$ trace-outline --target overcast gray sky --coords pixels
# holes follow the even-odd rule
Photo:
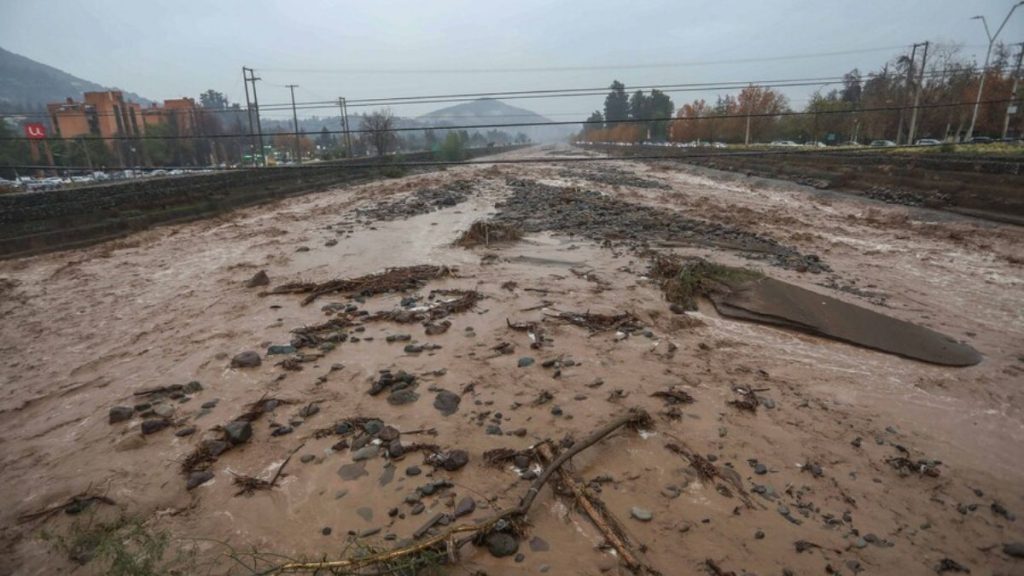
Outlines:
[[[272,1],[116,0],[0,0],[0,46],[89,80],[134,91],[152,99],[193,96],[209,88],[225,92],[232,101],[244,101],[240,69],[244,64],[258,69],[261,103],[288,101],[287,83],[299,83],[296,96],[299,101],[466,92],[605,86],[616,78],[629,85],[762,80],[840,75],[854,67],[872,71],[913,42],[933,40],[963,43],[965,54],[983,60],[986,40],[981,23],[968,18],[984,13],[994,29],[1016,0],[657,0],[556,2],[551,0]],[[601,106],[602,97],[508,101],[560,120],[576,119]],[[1024,9],[1019,9],[999,39],[1009,42],[1024,42]],[[399,115],[417,115],[443,105],[393,107]],[[714,98],[714,94],[672,93],[676,105],[699,96]],[[814,88],[807,88],[789,93],[797,107]],[[754,61],[749,59],[816,55],[812,57]]]

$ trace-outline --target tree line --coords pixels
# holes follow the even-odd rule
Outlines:
[[[925,68],[920,68],[921,59],[901,54],[875,71],[864,73],[855,68],[844,75],[840,86],[825,92],[815,91],[803,107],[794,107],[785,94],[775,88],[750,84],[734,94],[719,95],[714,101],[695,99],[674,110],[671,99],[659,90],[637,91],[627,97],[623,83],[612,82],[602,110],[593,112],[579,137],[591,141],[635,142],[648,141],[754,143],[782,140],[836,144],[886,139],[901,143],[908,142],[915,96],[919,103],[913,139],[930,138],[945,141],[962,141],[968,131],[983,72],[953,44],[932,44]],[[1002,134],[1017,62],[1006,45],[1000,44],[993,49],[992,63],[985,72],[985,87],[973,134],[999,138]],[[1019,138],[1024,130],[1024,114],[1019,112],[1011,117],[1006,134]]]

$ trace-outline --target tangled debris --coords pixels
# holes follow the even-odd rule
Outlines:
[[[428,298],[432,303],[424,307],[417,307],[409,309],[400,309],[372,314],[366,317],[366,321],[376,321],[383,320],[401,323],[426,322],[439,320],[452,314],[459,313],[472,309],[484,296],[475,290],[454,290],[435,290],[431,292]]]
[[[216,427],[215,431],[219,432],[221,437],[204,439],[194,449],[181,463],[181,471],[188,477],[188,486],[194,487],[201,477],[196,474],[202,473],[203,482],[207,481],[213,477],[209,469],[219,456],[238,445],[247,442],[251,434],[251,423],[257,420],[267,412],[273,411],[278,405],[291,403],[287,401],[265,396],[250,404],[241,415],[221,426]]]
[[[348,339],[347,329],[356,325],[353,319],[346,315],[340,315],[322,323],[311,326],[305,326],[291,330],[292,336],[291,345],[296,348],[316,347],[326,342],[335,343],[341,343]]]
[[[296,452],[297,452],[304,446],[304,442],[290,452],[269,481],[245,475],[235,475],[232,483],[240,489],[234,496],[244,495],[249,496],[258,490],[268,490],[274,487],[277,481],[282,474],[284,469]]]
[[[699,259],[685,260],[665,254],[655,254],[652,259],[648,273],[650,277],[659,282],[660,287],[667,301],[689,310],[697,310],[697,297],[727,292],[737,285],[764,277],[761,273],[750,269],[729,267]]]
[[[455,206],[467,200],[472,191],[472,183],[465,180],[459,180],[450,184],[444,189],[421,189],[408,196],[392,202],[382,202],[370,207],[357,209],[356,213],[364,219],[374,221],[390,221],[408,218]]]
[[[656,180],[640,177],[621,169],[609,166],[601,166],[583,170],[566,169],[558,171],[558,176],[562,178],[572,178],[586,180],[592,182],[614,186],[628,186],[637,188],[656,189],[666,190],[672,188],[666,183]]]
[[[543,327],[538,322],[516,322],[506,319],[507,327],[515,331],[526,332],[531,342],[530,348],[534,349],[540,349],[544,344],[546,339]],[[510,349],[506,350],[506,343],[509,347],[512,345],[504,342],[494,349],[501,353],[511,353]]]
[[[383,272],[347,279],[338,279],[321,283],[299,282],[284,284],[260,295],[296,293],[307,295],[301,304],[306,305],[323,295],[334,293],[347,293],[362,296],[370,296],[378,294],[411,290],[420,288],[429,280],[445,277],[454,274],[454,269],[445,266],[425,265],[389,268]]]
[[[756,394],[757,390],[753,390],[737,387],[733,389],[739,398],[727,401],[728,404],[740,410],[754,413],[760,404],[760,400]]]
[[[81,513],[95,503],[100,503],[108,505],[115,505],[115,501],[104,495],[89,494],[87,491],[83,493],[73,496],[64,502],[56,505],[50,506],[36,512],[23,514],[18,517],[18,522],[26,522],[32,520],[47,518],[62,511],[69,515],[73,515]]]
[[[289,562],[269,571],[275,573],[298,572],[316,572],[328,570],[341,570],[352,572],[368,568],[378,569],[385,568],[396,561],[414,562],[425,555],[451,563],[458,562],[458,550],[467,543],[483,544],[488,537],[494,534],[506,534],[514,538],[523,531],[523,525],[530,508],[543,487],[572,457],[600,441],[607,436],[625,426],[636,430],[649,427],[652,421],[649,415],[641,410],[633,409],[613,420],[584,439],[571,445],[551,460],[550,464],[531,483],[529,488],[519,501],[518,505],[498,511],[487,519],[470,524],[458,524],[416,543],[390,550],[363,555],[343,560],[311,562]],[[416,532],[420,539],[427,536],[429,529]],[[442,457],[451,457],[456,451],[451,451]],[[437,523],[433,519],[427,523],[432,526]],[[659,574],[651,569],[647,574]]]
[[[493,243],[512,242],[522,239],[522,232],[517,226],[505,223],[484,221],[476,221],[466,231],[461,234],[454,244],[461,247],[471,247],[481,245],[488,246]]]
[[[660,398],[665,401],[666,405],[690,404],[694,402],[695,400],[692,395],[685,391],[674,388],[670,388],[662,391],[657,391],[650,395],[653,397]]]
[[[592,313],[588,312],[562,312],[551,317],[564,322],[589,329],[594,332],[616,330],[628,333],[643,330],[643,325],[636,317],[629,313],[611,314]]]
[[[801,254],[796,250],[755,234],[717,223],[691,219],[671,210],[624,201],[595,191],[553,186],[526,179],[507,179],[506,183],[514,192],[507,200],[497,205],[498,213],[491,219],[492,223],[512,225],[527,233],[550,231],[579,235],[600,242],[621,240],[637,248],[647,247],[654,242],[684,242],[688,244],[709,245],[742,252],[750,257],[767,259],[780,267],[817,272],[829,270],[816,256]]]

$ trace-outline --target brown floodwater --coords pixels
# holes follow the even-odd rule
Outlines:
[[[1019,516],[1024,512],[1024,274],[1021,257],[1024,230],[737,175],[675,165],[614,161],[615,168],[669,185],[668,189],[615,186],[560,176],[558,165],[466,166],[306,195],[199,222],[166,226],[88,248],[0,262],[0,526],[0,573],[61,574],[75,566],[39,536],[43,530],[61,534],[94,513],[98,522],[124,513],[172,536],[173,549],[195,551],[188,572],[248,574],[229,555],[252,564],[246,550],[295,558],[338,558],[360,547],[388,547],[467,495],[478,502],[470,521],[516,502],[529,486],[514,469],[484,467],[482,452],[499,447],[522,449],[544,439],[580,438],[633,405],[655,416],[651,430],[616,433],[573,459],[573,471],[587,482],[601,476],[597,495],[645,549],[647,562],[665,574],[702,573],[706,558],[735,573],[825,573],[827,565],[843,572],[929,574],[946,557],[982,574],[1020,574],[1024,563],[1001,552],[1003,543],[1024,541],[1024,524],[993,513],[993,501]],[[675,244],[662,250],[756,268],[773,277],[952,336],[982,353],[982,363],[964,369],[932,365],[776,327],[724,318],[707,302],[684,316],[671,313],[657,286],[645,277],[646,261],[622,246],[607,247],[556,232],[531,235],[513,244],[466,249],[451,246],[458,235],[509,193],[506,176],[583,187],[740,228],[820,256],[834,271],[820,275],[784,270],[720,249]],[[418,294],[444,288],[475,289],[486,297],[472,310],[451,315],[449,331],[429,337],[420,324],[366,323],[365,331],[297,371],[285,371],[271,355],[258,368],[230,368],[231,356],[289,342],[291,329],[327,320],[323,304],[352,302],[346,295],[327,295],[304,307],[298,295],[258,296],[244,281],[264,269],[274,285],[299,280],[324,281],[417,264],[454,265],[457,275],[429,282]],[[531,574],[593,574],[618,571],[616,556],[600,548],[601,536],[567,499],[545,488],[531,512],[519,562],[467,545],[452,573]],[[434,429],[436,434],[407,434],[402,440],[468,450],[470,463],[459,472],[433,471],[418,451],[392,463],[380,457],[365,461],[365,474],[347,481],[338,470],[352,463],[351,450],[331,450],[338,437],[315,438],[313,431],[351,417],[375,417],[403,432]],[[216,460],[213,480],[188,492],[179,465],[199,442],[265,395],[289,401],[253,423],[253,439]],[[196,380],[204,389],[173,407],[179,426],[142,437],[139,417],[110,425],[109,408],[136,403],[134,391]],[[461,179],[474,183],[469,201],[403,220],[366,223],[353,210]],[[735,471],[753,506],[699,478],[666,444],[679,442]],[[625,336],[558,323],[551,317],[565,311],[635,314],[651,333]],[[366,392],[382,369],[419,374],[418,401],[402,407]],[[19,522],[18,518],[85,492],[107,495],[113,502],[78,515]],[[235,497],[232,474],[270,478],[288,454],[301,445],[275,489]],[[898,444],[914,459],[938,460],[939,477],[900,473],[886,462],[901,455]],[[416,516],[404,498],[427,481],[451,480],[453,487],[421,500],[426,510]],[[696,398],[672,417],[652,394],[675,385]],[[541,322],[551,343],[533,350],[527,333],[510,330],[505,320]],[[734,387],[752,388],[771,401],[751,413],[733,408]],[[270,422],[285,424],[312,401],[321,408],[287,436],[271,436]],[[404,333],[441,348],[411,355],[385,336]],[[458,411],[445,417],[432,405],[437,388],[462,395]],[[367,297],[360,307],[371,312],[398,307],[401,294]],[[542,361],[573,359],[557,377]],[[653,512],[649,523],[629,518],[635,505]],[[495,421],[505,433],[524,428],[524,436],[486,434]],[[180,438],[173,431],[193,424],[199,431]],[[511,355],[492,350],[501,341],[515,346]],[[793,543],[803,540],[818,546],[798,553]],[[544,391],[554,398],[541,406],[530,405]],[[78,573],[104,573],[96,561]],[[405,475],[416,464],[424,474]]]

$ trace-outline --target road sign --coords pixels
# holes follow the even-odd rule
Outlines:
[[[24,128],[26,137],[30,139],[46,139],[46,132],[45,125],[41,123],[25,123]]]

